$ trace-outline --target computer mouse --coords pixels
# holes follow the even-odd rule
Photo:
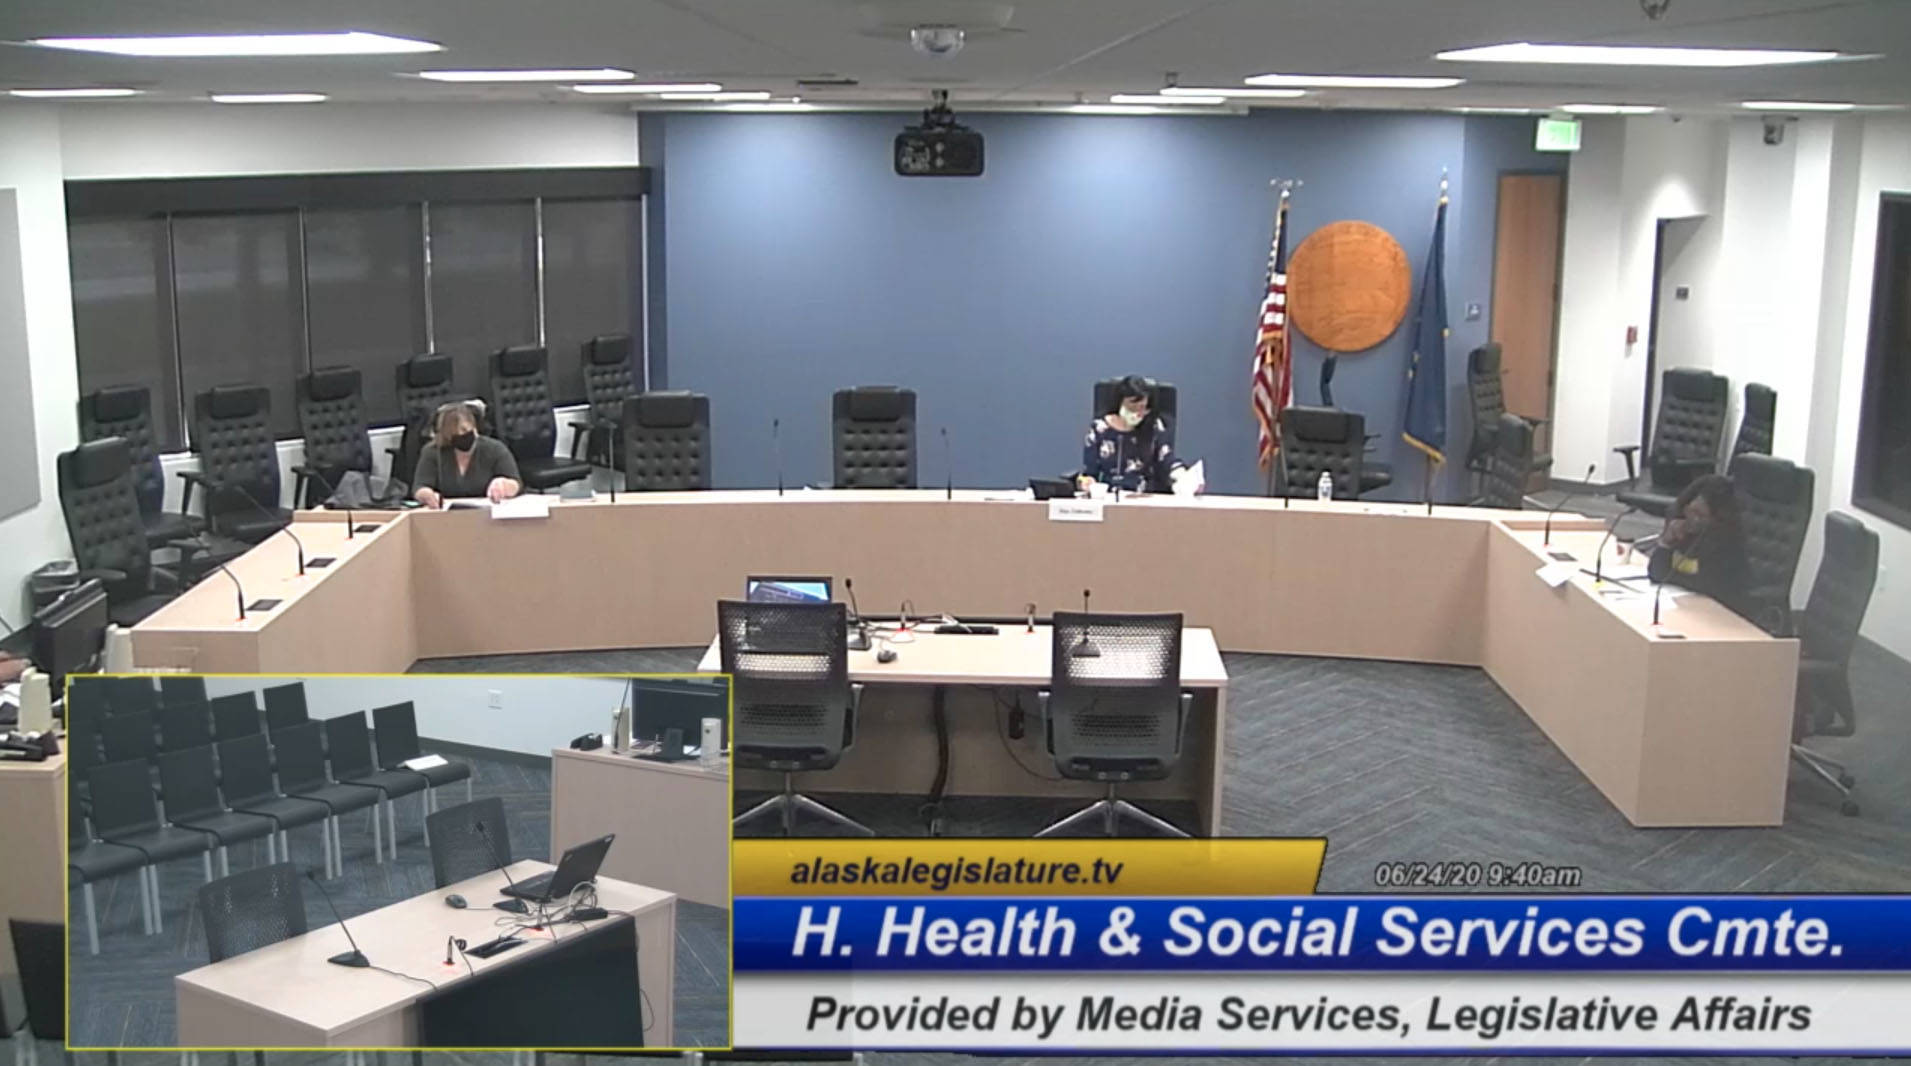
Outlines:
[[[455,909],[465,909],[468,905],[466,900],[462,895],[456,894],[451,894],[446,897],[445,901],[447,905]]]
[[[882,647],[878,652],[876,658],[879,663],[887,663],[895,661],[898,657],[898,653],[894,650],[887,647]]]

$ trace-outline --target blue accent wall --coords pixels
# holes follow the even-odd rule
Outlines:
[[[949,428],[957,486],[1004,487],[1078,466],[1094,379],[1133,372],[1175,382],[1180,390],[1179,452],[1206,461],[1211,492],[1260,492],[1248,389],[1253,339],[1271,233],[1274,176],[1303,179],[1290,216],[1294,244],[1325,222],[1360,218],[1386,228],[1406,249],[1418,293],[1442,169],[1449,171],[1449,464],[1437,491],[1444,500],[1464,497],[1464,355],[1485,338],[1490,313],[1466,322],[1465,305],[1490,301],[1496,179],[1501,170],[1563,169],[1562,159],[1531,153],[1532,120],[1412,114],[1284,112],[1213,118],[976,114],[963,120],[987,137],[987,174],[975,179],[897,178],[890,167],[891,140],[909,117],[901,114],[671,115],[643,118],[646,163],[662,168],[661,221],[653,214],[651,238],[665,307],[652,309],[661,385],[711,395],[717,487],[773,485],[770,422],[779,417],[788,483],[828,482],[830,392],[848,384],[900,384],[918,390],[922,483],[939,486],[946,476],[937,429]],[[1396,464],[1395,496],[1418,499],[1422,459],[1399,439],[1412,308],[1399,330],[1374,350],[1342,356],[1333,386],[1338,405],[1365,413],[1381,459]],[[1297,400],[1316,403],[1321,351],[1299,337],[1295,370]]]

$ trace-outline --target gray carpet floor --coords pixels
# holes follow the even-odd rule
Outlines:
[[[207,963],[205,933],[192,910],[193,895],[204,880],[200,860],[187,858],[160,867],[164,932],[153,937],[142,936],[137,877],[119,877],[96,885],[101,954],[87,954],[83,899],[76,885],[70,894],[71,928],[69,1038],[81,1047],[165,1047],[175,1042],[176,1022],[172,977]],[[728,1038],[729,911],[679,900],[675,1003],[670,1005],[677,1038],[685,1046],[722,1046]],[[364,814],[347,816],[340,829],[345,855],[345,875],[324,885],[345,919],[435,889],[417,797],[406,797],[398,802],[398,860],[374,863],[371,830]],[[506,808],[511,853],[522,858],[549,855],[550,770],[547,762],[472,758],[475,797],[501,796]],[[291,831],[293,861],[316,870],[322,867],[320,830],[314,826]],[[233,847],[230,858],[234,872],[265,863],[263,841]],[[315,929],[335,922],[323,898],[308,886],[305,893],[308,925]],[[406,967],[379,955],[375,944],[363,948],[380,965],[429,978],[429,965]],[[440,808],[463,800],[463,786],[452,785],[440,798]]]

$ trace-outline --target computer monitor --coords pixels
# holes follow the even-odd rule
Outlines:
[[[678,728],[687,745],[700,744],[703,718],[715,718],[723,723],[723,745],[728,749],[729,711],[728,686],[720,679],[714,682],[657,680],[653,681],[638,680],[633,683],[632,738],[639,741],[661,740],[668,729]]]
[[[420,998],[419,1046],[423,1048],[504,1048],[508,1047],[621,1049],[645,1047],[643,1018],[647,1013],[640,993],[635,919],[619,915],[578,932],[569,923],[557,928],[565,930],[553,945],[510,953],[483,967],[468,979],[448,984]],[[667,1002],[654,1008],[669,1010]]]
[[[102,653],[104,633],[109,623],[109,601],[101,581],[92,579],[69,591],[34,615],[34,638],[32,658],[37,668],[48,675],[54,692],[63,692],[67,674],[90,672]]]
[[[827,576],[815,577],[749,576],[746,580],[745,599],[750,602],[766,603],[828,603],[833,601],[832,580]]]

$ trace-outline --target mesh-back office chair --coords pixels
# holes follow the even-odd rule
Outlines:
[[[1496,436],[1506,414],[1502,362],[1502,346],[1496,341],[1472,349],[1468,357],[1468,398],[1473,421],[1473,430],[1466,455],[1466,468],[1485,475],[1492,462]],[[1553,463],[1550,455],[1535,453],[1531,456],[1532,472],[1548,470]],[[1517,416],[1535,432],[1546,420]]]
[[[1770,455],[1774,447],[1776,394],[1770,386],[1750,382],[1744,388],[1741,421],[1732,449],[1732,456],[1750,453]]]
[[[619,439],[625,401],[640,391],[633,359],[633,343],[629,334],[601,334],[586,341],[580,347],[580,359],[588,410],[585,424],[574,425],[570,453],[576,459],[580,440],[588,436],[589,443],[585,457],[588,463],[624,470],[625,451]]]
[[[514,861],[503,802],[500,797],[489,797],[484,800],[464,803],[433,813],[427,817],[433,873],[436,887],[441,888],[507,866]]]
[[[1728,408],[1728,379],[1708,371],[1677,367],[1662,374],[1659,407],[1646,464],[1649,482],[1643,490],[1637,484],[1640,472],[1637,466],[1638,444],[1613,449],[1625,457],[1630,488],[1616,496],[1621,503],[1664,518],[1679,492],[1698,477],[1716,470]]]
[[[176,826],[209,834],[216,840],[221,875],[230,874],[229,846],[247,841],[265,839],[267,846],[267,862],[275,861],[276,822],[266,816],[227,809],[216,783],[213,747],[205,746],[159,755],[160,781],[168,819]]]
[[[1295,405],[1280,411],[1281,447],[1276,466],[1277,495],[1309,497],[1315,495],[1321,473],[1332,475],[1334,499],[1356,499],[1361,491],[1365,443],[1363,416],[1340,409]]]
[[[20,983],[27,1030],[34,1039],[64,1042],[65,1026],[67,955],[66,927],[63,923],[10,918],[9,931]]]
[[[335,782],[327,778],[320,723],[308,722],[276,730],[271,738],[277,764],[279,787],[286,796],[318,802],[329,808],[335,876],[342,875],[343,851],[339,828],[340,816],[353,811],[370,809],[374,848],[373,857],[376,864],[384,862],[383,832],[377,809],[382,794],[375,788]]]
[[[916,396],[914,390],[892,386],[863,386],[835,391],[832,402],[832,425],[834,484],[836,488],[913,488],[917,487]]]
[[[1841,763],[1798,743],[1807,736],[1854,736],[1856,729],[1856,710],[1848,674],[1849,661],[1876,584],[1880,550],[1878,534],[1850,515],[1835,513],[1826,515],[1823,555],[1798,629],[1801,645],[1792,758],[1840,792],[1842,814],[1856,816],[1860,810],[1850,794],[1857,781]]]
[[[589,463],[554,455],[557,431],[548,382],[547,354],[543,346],[523,345],[503,349],[490,356],[490,414],[498,437],[510,449],[518,463],[524,486],[537,492],[591,476]]]
[[[99,579],[108,597],[110,619],[123,626],[133,626],[177,595],[182,583],[175,572],[152,563],[150,542],[136,499],[126,442],[117,437],[85,443],[55,459],[62,514],[82,580]]]
[[[296,407],[304,445],[303,463],[293,468],[297,481],[295,496],[308,508],[318,507],[333,494],[346,472],[358,472],[369,476],[373,469],[372,446],[362,398],[362,378],[359,370],[348,367],[322,368],[298,378],[296,388]]]
[[[1122,814],[1169,836],[1186,837],[1189,833],[1117,796],[1118,782],[1161,779],[1171,772],[1179,757],[1193,695],[1179,688],[1183,619],[1181,614],[1095,614],[1057,611],[1053,619],[1050,688],[1039,693],[1048,752],[1065,778],[1105,783],[1106,793],[1103,799],[1054,823],[1036,834],[1049,837],[1100,817],[1105,835],[1116,836]]]
[[[388,770],[404,770],[422,775],[427,782],[424,801],[427,812],[437,810],[436,788],[462,780],[466,783],[466,802],[472,799],[473,773],[469,763],[445,758],[441,764],[414,770],[403,767],[403,763],[423,756],[412,701],[373,708],[372,722],[380,768]],[[430,842],[429,821],[427,817],[426,841]]]
[[[1149,379],[1149,407],[1151,412],[1165,415],[1172,419],[1177,415],[1178,397],[1176,386],[1171,383]],[[1118,406],[1117,393],[1123,378],[1111,378],[1098,381],[1093,385],[1093,417],[1100,417],[1114,412]]]
[[[414,475],[421,451],[431,435],[432,417],[440,407],[454,398],[453,385],[454,361],[449,355],[426,353],[411,357],[398,365],[396,394],[404,427],[399,448],[387,452],[393,456],[392,476],[409,484]]]
[[[1744,599],[1755,623],[1775,634],[1791,632],[1790,599],[1797,566],[1809,529],[1813,508],[1814,472],[1776,457],[1745,453],[1731,461],[1730,475],[1745,542],[1750,584]]]
[[[149,545],[159,548],[172,541],[194,536],[205,529],[205,523],[194,515],[164,511],[164,479],[150,406],[150,391],[144,386],[125,386],[98,390],[81,397],[78,407],[82,442],[91,442],[119,436],[127,444],[138,504]]]
[[[68,838],[67,861],[70,882],[81,886],[86,922],[89,954],[99,954],[97,904],[93,886],[99,882],[131,872],[139,873],[143,934],[150,935],[153,931],[152,895],[147,891],[145,869],[149,862],[144,853],[134,848],[97,841],[89,835],[80,802],[70,802],[68,809]],[[83,771],[77,759],[71,757],[72,748],[69,743],[69,773],[74,774],[90,773],[92,767],[99,764],[96,755]],[[79,780],[70,778],[77,787]]]
[[[625,488],[632,491],[692,491],[709,489],[711,482],[711,432],[708,396],[699,393],[672,390],[648,392],[626,398],[621,404],[621,434]]]
[[[288,862],[264,866],[220,879],[198,888],[194,905],[205,927],[210,963],[220,961],[304,934],[308,929],[300,874],[296,866]]]
[[[220,534],[250,544],[259,543],[291,522],[291,512],[280,505],[281,485],[276,437],[271,423],[270,394],[265,386],[218,386],[194,397],[193,450],[201,465],[198,471],[182,471],[179,476],[187,482],[186,504],[188,508],[195,485],[205,491],[204,508],[213,529]]]
[[[766,813],[781,811],[784,833],[794,836],[797,811],[807,811],[861,835],[874,835],[871,830],[843,814],[795,791],[794,773],[831,769],[852,744],[862,686],[849,683],[847,668],[847,607],[842,604],[751,603],[721,600],[718,605],[719,641],[722,671],[733,675],[734,720],[733,755],[737,766],[781,772],[785,790],[737,816],[733,824],[740,825]]]
[[[391,858],[397,859],[396,800],[407,795],[419,794],[421,803],[421,823],[427,813],[425,792],[429,783],[424,775],[405,770],[381,770],[375,765],[365,713],[361,711],[327,719],[324,724],[327,750],[333,776],[339,783],[376,789],[383,798],[389,831],[387,835]]]
[[[221,797],[226,807],[237,812],[257,815],[270,819],[277,828],[278,855],[287,859],[291,856],[289,830],[313,824],[320,825],[325,872],[330,877],[337,868],[332,849],[334,829],[330,807],[316,800],[292,798],[281,793],[274,784],[271,753],[265,735],[256,733],[220,742],[216,745],[219,760]]]
[[[94,833],[103,842],[131,848],[142,853],[147,863],[142,871],[145,890],[150,894],[153,932],[163,932],[163,914],[158,889],[157,864],[196,855],[202,857],[206,880],[213,880],[211,858],[216,839],[209,834],[163,823],[159,815],[147,761],[131,760],[98,765],[88,774]]]
[[[1474,504],[1481,506],[1504,509],[1523,509],[1525,504],[1525,488],[1533,471],[1534,429],[1527,420],[1512,414],[1502,414],[1494,436],[1493,446],[1481,471],[1482,495]]]

